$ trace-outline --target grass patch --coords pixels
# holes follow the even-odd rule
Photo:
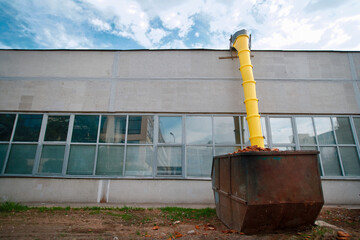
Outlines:
[[[167,217],[167,219],[174,221],[179,220],[189,219],[198,220],[207,220],[216,216],[216,210],[212,208],[196,209],[188,208],[170,207],[166,207],[164,208],[160,208],[161,212]]]
[[[0,212],[16,212],[25,211],[31,209],[30,207],[24,205],[18,204],[20,203],[9,202],[5,202],[0,204]]]

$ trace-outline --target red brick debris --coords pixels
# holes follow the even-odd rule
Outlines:
[[[230,154],[234,154],[244,152],[255,152],[253,151],[258,152],[277,152],[280,150],[276,148],[265,148],[259,147],[256,145],[252,145],[254,146],[249,146],[243,149],[240,149],[232,153],[228,153]]]

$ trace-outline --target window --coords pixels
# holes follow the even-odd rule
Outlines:
[[[16,114],[0,113],[0,157],[1,175],[52,176],[61,177],[68,176],[142,178],[210,178],[213,155],[228,154],[250,145],[248,126],[244,115],[212,115],[208,114],[196,115],[157,114],[153,115],[113,114],[24,114],[20,113]],[[279,148],[281,150],[316,150],[320,152],[318,158],[320,171],[324,178],[360,178],[360,116],[299,116],[265,115],[260,118],[266,146]]]
[[[18,117],[15,129],[15,135],[14,133],[13,143],[11,147],[10,152],[5,171],[5,173],[12,174],[32,174],[38,145],[39,138],[43,115],[39,114],[19,114]]]

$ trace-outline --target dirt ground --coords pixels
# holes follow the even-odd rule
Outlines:
[[[0,239],[99,239],[109,239],[113,240],[122,239],[218,239],[322,239],[336,239],[338,231],[327,227],[307,226],[300,229],[281,231],[269,234],[247,235],[227,229],[219,220],[212,209],[202,215],[196,215],[198,210],[187,210],[179,214],[179,209],[174,213],[160,209],[112,209],[84,208],[80,209],[68,208],[35,208],[21,211],[0,211]],[[360,239],[360,209],[352,210],[341,208],[332,208],[324,207],[320,214],[318,219],[339,227],[352,236],[344,239]]]

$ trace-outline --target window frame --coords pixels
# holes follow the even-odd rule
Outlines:
[[[98,178],[131,179],[186,179],[207,180],[211,177],[202,177],[188,176],[187,169],[187,155],[188,147],[212,147],[212,153],[215,157],[216,148],[221,147],[243,148],[246,147],[243,137],[244,131],[246,127],[241,119],[246,117],[244,113],[232,114],[196,114],[174,113],[74,113],[52,112],[47,113],[31,112],[1,112],[1,114],[14,114],[15,116],[11,136],[9,141],[0,141],[0,144],[7,144],[8,146],[3,165],[0,170],[0,176],[4,177],[9,176],[46,177],[75,178]],[[323,162],[319,153],[319,161],[321,176],[322,179],[339,179],[344,180],[360,179],[360,173],[359,176],[346,175],[340,151],[340,147],[355,147],[358,159],[360,162],[360,140],[356,130],[354,119],[360,119],[360,115],[345,115],[297,114],[263,114],[261,115],[265,120],[266,131],[264,131],[267,137],[268,147],[272,148],[281,147],[294,147],[296,151],[304,147],[314,147],[319,151],[321,147],[335,147],[338,155],[338,159],[341,172],[341,176],[329,176],[324,173],[324,169]],[[126,176],[126,159],[128,146],[151,146],[154,152],[153,157],[152,173],[151,176]],[[5,173],[12,147],[17,144],[28,144],[37,145],[36,149],[36,153],[31,174],[15,174]],[[88,145],[95,146],[95,155],[93,161],[92,175],[68,175],[67,171],[71,146],[76,145]],[[118,175],[96,175],[96,170],[100,146],[124,146],[124,155],[120,157],[123,165],[122,176]],[[126,116],[126,120],[125,139],[124,143],[107,143],[99,141],[102,117],[111,115],[120,116]],[[240,135],[240,144],[215,144],[215,126],[214,122],[216,117],[239,117]],[[198,144],[186,143],[187,135],[186,125],[187,117],[210,117],[211,121],[212,144]],[[128,134],[129,118],[132,116],[153,116],[153,139],[152,143],[128,143]],[[20,114],[37,114],[42,115],[42,121],[38,141],[34,142],[28,142],[14,141],[14,137]],[[181,147],[181,159],[182,175],[158,175],[157,169],[158,165],[158,147]],[[96,142],[92,143],[78,142],[71,142],[74,125],[74,120],[76,115],[94,115],[99,116],[98,120]],[[61,174],[43,173],[39,172],[40,163],[43,147],[49,145],[58,145],[65,146],[65,150]],[[182,138],[181,143],[160,143],[158,138],[159,130],[159,117],[181,117],[182,130]],[[294,143],[290,144],[274,144],[272,140],[270,118],[290,118],[294,139]],[[69,123],[66,141],[44,141],[48,120],[50,116],[69,116]],[[297,117],[307,117],[311,119],[315,137],[316,144],[299,144],[298,131],[296,121]],[[346,117],[349,121],[354,140],[354,144],[339,144],[334,126],[334,117]],[[315,117],[326,117],[330,118],[332,131],[334,136],[335,144],[320,144],[315,124]]]

